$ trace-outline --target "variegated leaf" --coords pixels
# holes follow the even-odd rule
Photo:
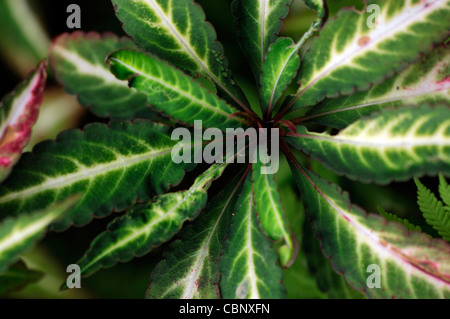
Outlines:
[[[353,9],[343,9],[336,19],[328,21],[304,58],[303,65],[300,69],[299,78],[301,85],[296,95],[284,109],[289,110],[295,102],[294,109],[315,104],[326,97],[335,97],[340,94],[351,95],[355,90],[367,90],[375,83],[379,83],[384,79],[405,68],[408,64],[418,59],[421,54],[430,52],[434,44],[443,42],[449,36],[450,22],[450,0],[368,0],[367,5],[379,5],[381,14],[376,18],[374,28],[369,28],[374,16],[369,12],[358,12]]]
[[[219,262],[223,248],[223,244],[227,235],[232,214],[236,202],[239,189],[242,184],[242,180],[239,175],[225,187],[224,191],[220,193],[210,201],[202,214],[195,223],[184,228],[181,233],[180,239],[171,244],[164,253],[163,259],[154,269],[151,276],[151,283],[146,294],[147,298],[156,299],[167,298],[190,299],[211,299],[220,297],[219,284],[220,279]]]
[[[97,115],[103,117],[110,117],[118,119],[128,119],[134,117],[151,118],[155,115],[146,104],[146,95],[129,89],[126,81],[120,81],[111,74],[105,62],[108,55],[114,51],[123,48],[134,48],[135,46],[128,38],[121,39],[112,34],[104,34],[76,32],[60,35],[53,43],[50,54],[50,64],[57,79],[69,94],[76,94],[81,104],[89,108]]]
[[[283,266],[290,266],[295,259],[294,244],[287,223],[286,215],[283,208],[280,196],[278,193],[278,187],[273,175],[265,174],[260,173],[263,166],[262,161],[259,161],[253,165],[253,170],[252,175],[254,203],[262,231],[270,238],[275,241],[283,240],[284,245],[280,247],[279,252],[281,264]]]
[[[276,263],[277,258],[276,253],[272,248],[269,240],[261,232],[259,228],[254,204],[253,185],[250,174],[246,180],[236,206],[232,220],[232,224],[229,236],[229,240],[226,244],[223,258],[220,263],[220,267],[222,274],[220,285],[223,298],[230,299],[282,298],[285,294],[285,290],[281,283],[282,277],[282,270]]]
[[[176,164],[171,160],[171,152],[176,143],[169,135],[169,127],[143,120],[133,122],[119,121],[106,125],[97,123],[87,125],[83,131],[77,130],[66,131],[58,136],[56,142],[49,141],[38,144],[31,153],[25,154],[11,175],[0,187],[0,211],[2,216],[18,215],[23,212],[44,208],[75,193],[79,193],[83,196],[67,216],[55,226],[58,230],[65,229],[73,224],[80,226],[89,223],[94,216],[99,217],[107,216],[113,211],[119,211],[127,208],[139,201],[149,200],[154,194],[160,194],[168,190],[170,186],[179,183],[184,175],[185,170],[193,165],[184,163]]]
[[[192,0],[112,0],[117,16],[122,23],[124,29],[140,47],[162,58],[193,75],[202,75],[211,79],[223,95],[229,102],[248,110],[245,105],[246,99],[243,93],[236,85],[228,69],[222,45],[217,41],[217,37],[212,25],[208,23],[201,7]]]
[[[306,114],[305,117],[296,122],[312,121],[335,128],[343,128],[357,120],[361,117],[390,106],[400,106],[409,104],[432,103],[437,103],[442,102],[450,105],[450,46],[444,45],[433,50],[431,54],[422,58],[420,62],[412,65],[402,72],[394,77],[380,84],[376,85],[368,91],[364,92],[357,92],[350,96],[345,96],[334,99],[326,99]]]
[[[289,10],[289,6],[292,0],[234,0],[232,6],[233,13],[236,17],[236,26],[239,37],[241,47],[244,54],[248,58],[248,62],[253,72],[256,79],[259,79],[262,71],[262,66],[265,59],[265,56],[270,44],[276,40],[282,24],[282,20],[287,16]]]
[[[206,204],[207,198],[207,191],[213,181],[220,177],[226,167],[226,164],[215,164],[203,174],[198,177],[189,190],[160,195],[147,204],[134,207],[123,216],[114,220],[108,225],[107,230],[95,238],[89,249],[81,260],[77,262],[81,269],[81,275],[85,278],[101,268],[108,268],[113,266],[118,262],[127,262],[136,257],[143,256],[155,247],[171,239],[181,228],[185,221],[195,219]]]
[[[0,225],[0,273],[6,270],[8,266],[16,261],[22,253],[31,248],[40,238],[44,233],[50,224],[61,218],[74,204],[78,200],[79,196],[73,196],[44,210],[23,214],[17,217],[3,219]]]
[[[305,220],[303,230],[302,250],[306,253],[309,272],[313,275],[319,289],[321,291],[327,294],[328,298],[333,299],[361,299],[365,298],[365,295],[351,287],[346,281],[343,275],[335,272],[330,262],[323,254],[320,246],[320,242],[315,235],[311,223],[307,220]]]
[[[114,53],[108,58],[112,71],[119,80],[129,80],[130,86],[147,95],[148,103],[152,105],[157,110],[187,125],[194,125],[194,121],[202,118],[204,127],[213,127],[225,130],[230,127],[237,127],[245,125],[246,121],[234,115],[237,111],[231,106],[203,87],[198,83],[193,81],[192,78],[163,61],[155,57],[142,52],[127,50],[122,50]]]
[[[42,100],[47,77],[46,68],[46,62],[42,62],[35,71],[30,74],[26,81],[18,86],[15,91],[5,97],[0,103],[0,182],[4,180],[9,174],[21,155],[23,150],[29,142],[31,136],[32,128],[38,117],[39,110]]]
[[[319,28],[323,23],[326,17],[327,11],[326,3],[322,0],[307,0],[305,4],[317,12],[318,18],[314,21],[309,29],[305,32],[300,40],[295,44],[290,38],[280,38],[269,47],[266,57],[263,63],[260,82],[261,88],[261,106],[263,114],[266,118],[271,118],[273,109],[284,92],[297,74],[300,64],[299,50],[304,44]]]
[[[300,66],[300,58],[298,54],[299,45],[294,43],[292,39],[288,38],[278,38],[278,40],[269,47],[267,55],[262,67],[263,70],[261,76],[261,107],[263,115],[266,119],[270,118],[275,105],[281,97],[284,92],[295,77]]]
[[[321,246],[326,257],[331,259],[335,271],[343,274],[348,283],[357,290],[363,292],[370,298],[450,298],[450,247],[445,241],[432,239],[419,232],[407,232],[404,226],[393,222],[387,222],[379,215],[367,214],[360,208],[351,204],[347,194],[342,192],[340,188],[327,182],[313,173],[307,171],[292,158],[291,167],[308,213],[310,217],[317,236],[321,241]],[[370,289],[367,282],[373,283],[370,277],[373,271],[369,266],[379,270],[379,287]]]
[[[405,180],[411,177],[418,177],[426,173],[435,175],[439,170],[445,174],[450,174],[450,108],[446,106],[422,107],[409,107],[387,110],[380,114],[373,115],[369,118],[364,118],[352,124],[337,135],[333,136],[326,133],[308,133],[305,127],[299,127],[296,133],[289,133],[286,139],[297,148],[311,155],[324,163],[339,174],[344,174],[353,179],[357,178],[365,182],[373,181],[379,183],[387,183],[393,180]]]

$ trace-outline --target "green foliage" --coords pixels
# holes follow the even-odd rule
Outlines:
[[[66,91],[72,94],[76,94],[81,104],[89,108],[97,115],[103,117],[110,117],[118,119],[127,119],[136,117],[145,118],[152,118],[153,114],[146,104],[146,96],[128,89],[127,82],[119,80],[112,75],[105,64],[105,60],[110,53],[121,48],[134,48],[135,46],[132,41],[126,38],[120,39],[112,34],[99,35],[93,32],[85,34],[80,32],[76,32],[72,34],[63,34],[54,41],[49,57],[53,71],[59,82],[63,84]],[[91,89],[95,84],[95,90]]]
[[[16,216],[24,210],[41,209],[72,194],[80,193],[82,198],[65,218],[56,225],[56,229],[65,229],[73,223],[80,226],[87,224],[92,220],[93,216],[102,217],[109,215],[114,210],[122,210],[134,204],[136,200],[149,200],[152,194],[159,194],[168,190],[170,185],[178,183],[182,178],[187,164],[176,164],[171,161],[171,150],[176,143],[169,138],[169,127],[143,120],[132,123],[124,121],[112,122],[107,126],[102,124],[90,124],[82,131],[76,130],[64,132],[59,135],[56,142],[50,141],[39,144],[32,152],[25,155],[8,180],[0,186],[0,208],[7,216]]]
[[[0,225],[0,273],[5,271],[9,265],[15,262],[19,257],[23,253],[32,247],[42,236],[50,224],[59,219],[71,208],[78,198],[78,197],[71,197],[44,210],[33,212],[29,214],[22,214],[17,217],[4,219]]]
[[[140,0],[136,1],[120,0],[113,0],[117,16],[124,26],[125,32],[130,35],[138,46],[157,55],[183,70],[193,75],[202,75],[210,78],[228,101],[245,108],[245,97],[240,89],[236,85],[227,66],[227,61],[224,57],[222,45],[217,41],[215,32],[212,26],[206,22],[204,11],[192,0],[177,1],[151,0]],[[146,18],[141,19],[142,15]]]
[[[155,58],[142,53],[130,51],[119,51],[112,54],[109,58],[109,62],[111,66],[111,70],[120,80],[129,80],[130,86],[141,92],[146,93],[148,103],[153,105],[155,109],[164,113],[168,116],[185,124],[193,126],[194,120],[199,118],[203,119],[203,125],[210,127],[217,127],[224,130],[228,127],[243,125],[244,120],[233,116],[236,111],[229,105],[215,96],[195,82],[188,76],[169,65]]]
[[[44,275],[44,273],[28,269],[23,261],[19,261],[13,265],[5,272],[0,274],[0,296],[6,295],[9,293],[20,290],[28,285],[36,282],[40,280]]]
[[[332,2],[329,13],[326,1],[305,0],[301,15],[309,16],[311,24],[299,33],[298,41],[281,35],[284,19],[289,19],[290,0],[242,0],[226,1],[232,12],[241,50],[232,53],[234,64],[241,68],[234,79],[224,49],[209,19],[214,20],[193,0],[112,0],[115,12],[129,38],[77,32],[55,38],[49,52],[50,69],[55,80],[106,125],[88,117],[86,126],[60,133],[56,140],[39,143],[31,152],[23,154],[43,96],[46,77],[44,61],[0,106],[0,295],[35,283],[41,275],[16,262],[40,239],[47,229],[66,230],[72,226],[85,226],[95,219],[120,214],[89,226],[97,232],[86,243],[86,252],[78,262],[83,280],[94,280],[143,255],[150,275],[146,298],[450,298],[450,245],[442,239],[433,239],[408,221],[410,212],[402,219],[379,208],[379,214],[369,214],[352,203],[342,188],[360,186],[338,174],[367,183],[385,184],[439,174],[440,200],[416,179],[419,206],[427,220],[447,242],[450,238],[450,187],[444,178],[450,176],[450,47],[445,43],[449,33],[450,0],[367,0],[366,5],[380,5],[381,12],[373,29],[367,24],[372,13],[344,7],[336,16],[329,18],[343,2]],[[193,163],[174,163],[171,152],[179,146],[171,134],[184,125],[187,133],[200,120],[204,129],[218,129],[222,134],[229,129],[277,128],[280,136],[277,142],[272,132],[267,136],[281,154],[279,171],[273,176],[263,173],[268,159],[264,149],[238,157],[246,163],[229,162],[197,165],[199,152],[215,144],[207,139],[195,145],[182,142]],[[375,193],[356,197],[358,205],[386,206],[378,200],[405,203],[394,187],[370,188]],[[368,282],[370,264],[380,266],[380,288],[370,288]],[[18,38],[19,42],[30,47],[30,38]],[[10,13],[0,11],[0,17],[13,18]],[[258,101],[261,113],[249,101]],[[244,150],[253,148],[247,139]],[[97,229],[108,225],[99,235]],[[71,252],[66,259],[74,260]]]
[[[427,223],[431,225],[444,239],[450,242],[450,208],[448,200],[450,195],[450,190],[448,185],[443,176],[440,175],[439,191],[444,203],[438,200],[434,194],[428,189],[416,178],[414,180],[417,186],[417,201],[421,211]]]
[[[378,211],[380,215],[384,217],[387,221],[391,221],[399,223],[404,225],[408,230],[409,231],[414,231],[414,230],[418,231],[422,231],[420,226],[417,226],[411,223],[405,218],[403,219],[391,213],[386,212],[382,207],[378,207]]]
[[[277,267],[276,262],[277,257],[276,252],[271,249],[270,241],[263,235],[259,229],[254,204],[254,186],[251,179],[251,175],[249,175],[244,183],[243,189],[237,202],[232,220],[232,225],[230,231],[229,239],[224,250],[225,254],[221,263],[222,280],[221,281],[221,289],[223,297],[229,299],[233,298],[236,299],[282,298],[284,295],[284,289],[280,283],[282,279],[282,274],[281,269]]]
[[[190,189],[183,191],[161,195],[155,198],[148,204],[134,207],[123,216],[116,219],[109,224],[106,231],[93,240],[91,247],[77,264],[81,267],[81,276],[90,275],[101,267],[105,268],[113,266],[119,261],[124,262],[146,254],[152,249],[168,240],[179,231],[186,220],[194,220],[205,205],[207,200],[207,191],[212,181],[220,176],[225,168],[225,164],[220,165],[216,164],[203,174],[199,176]]]
[[[164,258],[154,269],[151,276],[151,284],[146,294],[147,298],[180,298],[188,299],[207,298],[211,299],[220,297],[219,285],[220,279],[219,261],[228,230],[232,213],[242,184],[242,180],[238,181],[236,177],[234,182],[227,185],[226,189],[210,201],[202,214],[195,223],[184,228],[179,239],[172,243],[165,252]]]
[[[450,175],[450,130],[448,122],[442,120],[450,117],[450,109],[446,106],[437,105],[433,107],[424,105],[417,107],[407,107],[387,110],[382,113],[358,120],[334,136],[326,133],[309,133],[305,127],[297,127],[297,133],[287,133],[287,141],[299,149],[321,161],[337,173],[344,174],[353,179],[358,178],[365,182],[389,183],[392,179],[399,180],[404,180],[414,176],[419,176],[426,172],[431,173],[439,171]]]

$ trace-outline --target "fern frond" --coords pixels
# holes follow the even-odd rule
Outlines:
[[[421,211],[427,223],[431,225],[445,240],[450,242],[450,213],[444,207],[442,202],[438,200],[434,194],[421,183],[418,179],[414,179],[417,186],[418,200],[418,204]]]
[[[394,214],[386,212],[382,207],[378,206],[377,209],[380,215],[384,217],[387,221],[391,221],[399,223],[405,226],[408,230],[409,231],[422,231],[420,226],[410,223],[408,219],[401,218]]]
[[[450,210],[450,187],[442,174],[440,174],[439,177],[439,190],[440,196],[444,203],[446,207],[443,208],[446,208],[448,210]]]

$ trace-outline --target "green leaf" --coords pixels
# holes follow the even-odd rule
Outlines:
[[[403,225],[407,228],[408,231],[422,231],[420,226],[417,226],[411,223],[405,218],[401,218],[394,214],[386,212],[381,206],[377,207],[379,214],[384,217],[387,221],[393,221]]]
[[[409,105],[407,104],[436,103],[440,102],[450,104],[450,46],[440,46],[434,50],[427,56],[421,59],[419,63],[414,64],[410,66],[404,71],[380,84],[376,85],[366,92],[357,92],[349,96],[344,96],[334,99],[326,99],[306,114],[306,116],[298,121],[313,121],[328,126],[338,128],[344,128],[357,120],[363,116],[379,111],[387,107]]]
[[[440,174],[439,177],[439,190],[440,196],[443,201],[445,204],[447,209],[450,209],[450,187],[442,174]]]
[[[286,214],[282,206],[280,195],[278,193],[278,187],[273,175],[266,174],[262,174],[261,170],[264,165],[261,160],[253,165],[252,179],[253,187],[254,205],[256,209],[261,229],[269,238],[275,241],[283,240],[284,244],[279,250],[281,265],[288,267],[295,261],[294,245],[287,224]]]
[[[256,79],[258,80],[262,71],[262,67],[269,45],[275,41],[281,28],[283,19],[286,17],[289,11],[289,6],[292,0],[235,0],[232,4],[233,13],[236,17],[236,26],[242,51],[246,57]]]
[[[247,122],[235,116],[236,110],[222,100],[221,100],[194,81],[189,76],[174,68],[170,65],[154,57],[142,52],[124,50],[113,53],[109,58],[109,62],[111,66],[111,71],[121,80],[128,80],[130,86],[147,95],[148,103],[153,105],[156,110],[164,112],[167,115],[188,125],[193,125],[195,120],[202,119],[205,127],[216,127],[224,130],[229,127],[238,127]]]
[[[0,30],[3,30],[0,34],[0,52],[7,61],[6,65],[13,67],[21,74],[25,74],[43,59],[47,56],[50,40],[41,23],[38,18],[38,14],[33,8],[28,0],[5,0],[0,2]]]
[[[41,272],[28,269],[24,262],[20,261],[13,265],[4,273],[0,274],[0,296],[3,296],[7,294],[12,292],[19,291],[27,286],[40,280],[45,274]]]
[[[9,178],[0,187],[0,211],[5,212],[1,215],[17,215],[21,212],[44,208],[75,193],[81,193],[82,197],[70,214],[55,226],[59,231],[73,224],[79,226],[89,223],[94,216],[99,217],[107,216],[113,211],[119,211],[131,206],[137,201],[147,201],[154,195],[167,191],[171,185],[175,185],[183,179],[185,169],[190,168],[188,164],[175,164],[171,159],[171,152],[176,142],[170,139],[169,127],[143,120],[132,122],[123,121],[113,122],[107,125],[95,123],[87,125],[83,131],[77,130],[68,131],[60,134],[55,142],[49,141],[37,145],[32,152],[25,154]]]
[[[320,242],[314,235],[310,222],[305,220],[303,230],[303,249],[307,256],[308,269],[310,270],[309,276],[313,275],[319,289],[331,299],[364,299],[366,295],[352,288],[346,281],[343,275],[335,272],[328,259],[324,257],[320,246]]]
[[[294,44],[291,38],[278,38],[276,42],[269,46],[267,55],[262,67],[261,84],[261,106],[263,114],[266,118],[270,118],[273,108],[289,85],[295,77],[300,66],[300,58],[298,54],[299,45]]]
[[[446,106],[438,106],[434,107],[423,106],[419,107],[392,109],[371,117],[362,119],[354,123],[334,136],[324,133],[308,133],[304,127],[298,127],[297,133],[289,133],[286,139],[297,148],[311,155],[339,174],[344,174],[353,179],[357,178],[364,182],[388,183],[392,180],[405,180],[411,177],[421,176],[425,173],[432,174],[441,171],[446,174],[450,174],[450,109]]]
[[[171,239],[181,228],[185,221],[195,219],[206,204],[207,198],[207,191],[211,183],[216,179],[220,177],[226,167],[226,164],[217,164],[198,177],[190,189],[183,191],[161,195],[147,204],[134,207],[123,216],[115,219],[107,226],[107,230],[95,238],[89,249],[81,260],[77,263],[81,269],[81,275],[85,278],[101,268],[108,268],[113,266],[118,262],[127,262],[136,257],[143,256],[154,248]]]
[[[428,189],[416,178],[415,182],[417,186],[418,204],[421,211],[427,223],[433,227],[444,239],[450,242],[450,212],[444,209],[442,202],[438,200],[434,194]]]
[[[219,262],[225,239],[228,232],[233,209],[237,199],[236,195],[242,183],[242,179],[238,181],[239,175],[235,180],[228,184],[225,189],[210,201],[204,211],[194,224],[183,228],[179,239],[173,243],[165,250],[163,259],[154,269],[151,276],[151,283],[146,294],[147,298],[157,299],[165,298],[188,299],[213,299],[220,297],[219,284],[220,279]]]
[[[251,175],[249,175],[246,180],[239,198],[237,202],[232,222],[229,238],[225,245],[224,256],[220,263],[220,268],[222,273],[222,277],[220,285],[223,299],[238,299],[281,298],[285,295],[285,290],[281,283],[282,279],[282,270],[276,263],[277,259],[276,252],[272,249],[270,241],[261,232],[259,228],[255,211],[253,189]]]
[[[379,5],[381,11],[374,28],[368,28],[373,16],[372,12],[358,12],[351,8],[341,10],[336,19],[329,20],[321,31],[319,36],[314,42],[305,56],[299,74],[300,87],[296,95],[284,109],[289,110],[295,102],[295,109],[305,106],[313,105],[327,97],[335,97],[339,95],[351,95],[356,90],[367,90],[375,83],[379,83],[384,79],[403,69],[410,63],[418,59],[421,54],[431,52],[433,44],[440,43],[447,38],[450,27],[450,21],[447,17],[450,13],[450,2],[446,0],[431,0],[427,1],[411,0],[371,0],[366,3]]]
[[[85,33],[77,31],[71,34],[64,34],[55,39],[50,54],[50,64],[57,80],[62,84],[68,93],[77,95],[81,104],[89,108],[97,115],[103,117],[110,117],[118,119],[128,119],[134,117],[151,118],[155,115],[147,105],[145,95],[129,89],[126,81],[120,81],[111,74],[105,62],[106,58],[111,52],[123,48],[132,48],[136,46],[127,38],[120,38],[110,33],[102,35],[93,32]]]
[[[308,7],[317,12],[317,15],[319,19],[322,19],[326,17],[327,11],[327,4],[325,0],[304,0],[305,3]]]
[[[192,0],[179,1],[175,0],[112,0],[118,18],[123,24],[124,31],[133,38],[134,42],[144,49],[166,60],[177,67],[186,71],[193,75],[200,75],[210,78],[228,101],[245,109],[246,98],[242,92],[236,85],[228,69],[222,45],[217,41],[217,37],[212,25],[208,23],[201,7]]]
[[[47,78],[46,67],[46,62],[42,61],[34,72],[33,71],[23,83],[17,86],[15,90],[0,101],[0,182],[4,180],[10,173],[13,167],[19,159],[24,149],[29,142],[31,136],[32,128],[37,120],[40,106],[42,101]]]
[[[352,205],[347,194],[342,192],[340,188],[327,182],[313,173],[306,171],[290,154],[292,170],[317,237],[320,239],[324,255],[332,261],[333,268],[339,273],[343,273],[348,283],[357,290],[363,292],[370,298],[450,298],[450,247],[445,241],[429,239],[425,234],[417,232],[408,233],[403,225],[392,222],[386,222],[384,218],[378,215],[371,214],[367,215],[361,208]],[[369,265],[378,265],[380,270],[380,288],[369,288],[368,283],[374,283],[369,276],[376,274],[367,270]]]
[[[318,18],[312,24],[309,29],[305,32],[300,40],[295,45],[290,38],[280,38],[270,46],[263,64],[260,82],[261,88],[261,105],[263,113],[267,118],[270,118],[275,105],[281,97],[283,93],[291,83],[297,74],[301,62],[300,60],[299,51],[307,40],[321,27],[327,16],[327,8],[326,3],[322,0],[307,0],[306,5],[317,12]]]
[[[3,219],[0,225],[0,273],[5,271],[7,267],[17,261],[20,255],[34,246],[34,245],[43,235],[50,224],[59,219],[72,207],[79,197],[78,196],[71,197],[44,210],[36,211],[29,214],[22,214],[17,217]]]

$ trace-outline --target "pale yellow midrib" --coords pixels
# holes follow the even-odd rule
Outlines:
[[[136,163],[151,159],[160,156],[171,153],[171,148],[167,150],[162,150],[156,153],[147,153],[125,158],[123,156],[119,157],[114,161],[104,164],[98,165],[85,169],[81,169],[75,172],[55,178],[48,178],[43,182],[29,188],[10,193],[0,198],[0,204],[17,199],[23,199],[41,192],[51,189],[60,188],[65,186],[74,184],[74,183],[82,180],[91,179],[99,175],[103,175],[120,168],[126,168]]]

